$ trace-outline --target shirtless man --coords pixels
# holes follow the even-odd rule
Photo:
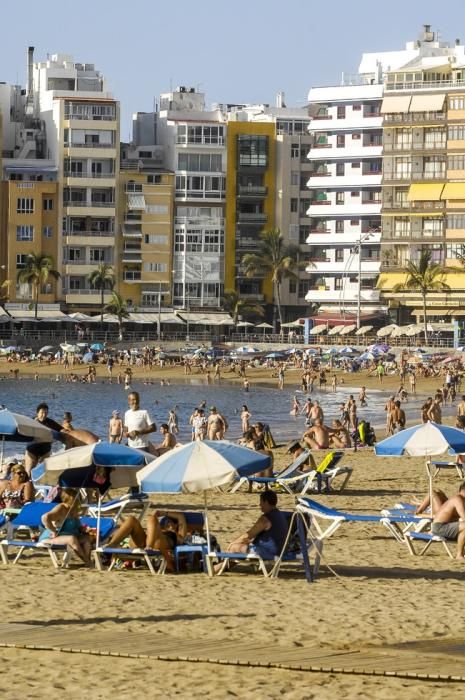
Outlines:
[[[329,442],[329,431],[323,423],[321,419],[316,419],[312,427],[303,434],[303,441],[312,449],[328,449],[330,445]]]
[[[394,396],[391,396],[386,403],[384,409],[386,412],[386,434],[389,436],[393,434],[393,412],[395,408],[395,401]]]
[[[435,398],[432,403],[431,407],[430,407],[427,415],[429,420],[439,424],[443,423],[442,422],[442,418],[441,403],[439,399]]]
[[[318,419],[323,424],[324,416],[323,411],[317,400],[315,400],[309,411],[309,419],[312,425],[314,425]]]
[[[461,402],[458,404],[457,411],[457,416],[465,416],[465,396],[464,394],[461,398]]]
[[[121,443],[123,434],[123,423],[118,410],[114,410],[110,419],[109,424],[109,428],[108,439],[110,443]]]
[[[393,433],[397,428],[399,431],[405,429],[406,420],[405,411],[401,407],[400,401],[395,401],[395,405],[392,414],[392,427]]]
[[[461,482],[458,493],[443,504],[435,515],[432,526],[432,533],[444,537],[448,540],[457,541],[456,559],[464,559],[465,535],[465,482]]]
[[[174,448],[177,442],[174,434],[170,432],[168,424],[164,423],[160,425],[160,432],[163,437],[163,441],[158,445],[154,445],[153,452],[158,456],[159,456],[170,450]]]
[[[330,446],[335,448],[342,449],[349,448],[351,445],[351,440],[349,431],[342,424],[340,420],[336,419],[332,421],[331,427],[329,430],[329,442]]]

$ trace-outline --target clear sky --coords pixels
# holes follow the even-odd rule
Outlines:
[[[0,81],[25,83],[27,45],[36,46],[35,60],[43,60],[47,53],[69,53],[76,61],[94,63],[106,76],[110,89],[122,105],[122,140],[129,138],[131,115],[134,111],[150,111],[158,94],[178,85],[193,86],[206,93],[207,102],[274,102],[277,90],[285,90],[287,106],[303,106],[310,86],[339,84],[341,72],[356,72],[362,52],[402,49],[406,41],[417,38],[422,24],[429,23],[446,40],[465,39],[465,0],[388,0],[234,0],[133,0],[127,3],[120,0],[4,0],[1,11],[2,25],[0,48]]]

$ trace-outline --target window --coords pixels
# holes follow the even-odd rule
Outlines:
[[[360,220],[358,219],[351,219],[350,221],[350,225],[353,226],[358,226],[360,222]]]
[[[449,109],[454,110],[464,110],[465,108],[465,96],[459,96],[455,97],[450,97],[449,100]]]
[[[169,209],[168,205],[146,205],[146,211],[147,213],[158,214],[168,214]]]
[[[20,225],[16,227],[16,241],[33,241],[34,235],[34,226],[30,225]]]
[[[336,166],[336,176],[344,176],[345,172],[345,164],[343,163],[337,163]]]
[[[457,154],[448,156],[448,161],[447,168],[453,170],[465,170],[465,154]]]
[[[356,104],[352,106],[352,110],[355,111],[361,111],[361,106],[360,104]]]
[[[298,298],[300,299],[305,298],[310,288],[310,280],[301,280],[299,281],[298,290]]]
[[[337,148],[341,148],[345,147],[345,135],[343,134],[339,134],[338,136],[337,134],[337,138],[336,142]]]
[[[19,269],[24,269],[26,266],[27,262],[28,254],[16,254],[16,268]]]
[[[141,159],[145,158],[147,159],[151,159],[152,157],[152,151],[150,151],[140,150],[138,155]]]
[[[396,218],[394,225],[394,237],[409,237],[410,233],[410,220],[407,218]]]
[[[291,146],[291,158],[298,158],[299,156],[299,144],[293,143]]]
[[[424,177],[427,179],[440,178],[444,178],[446,173],[446,165],[445,158],[441,156],[425,156],[424,161]]]
[[[291,280],[293,279],[289,280],[289,293],[291,294],[295,294],[297,290],[297,285],[296,280]]]
[[[167,270],[167,264],[165,263],[150,262],[146,262],[144,263],[143,264],[143,271],[146,272],[166,272]]]
[[[43,210],[46,211],[52,211],[53,209],[53,199],[49,198],[44,198],[43,201]]]
[[[465,229],[465,214],[452,214],[454,215],[449,214],[447,217],[447,228],[454,229]]]
[[[206,154],[184,153],[178,153],[178,170],[198,172],[222,172],[222,158],[221,154]]]
[[[291,174],[291,185],[296,186],[298,186],[300,183],[300,173],[297,171],[292,171]]]
[[[34,198],[17,198],[17,213],[27,214],[34,213]]]
[[[334,278],[334,289],[337,290],[342,290],[343,286],[343,277],[339,276]]]
[[[444,129],[440,127],[433,128],[428,128],[424,130],[424,148],[438,148],[445,147],[446,143],[446,133]]]
[[[146,234],[145,237],[145,244],[156,244],[167,245],[168,243],[168,236],[166,235],[150,234]]]
[[[345,193],[343,192],[336,192],[336,203],[337,205],[341,205],[344,204]]]
[[[307,211],[311,204],[311,200],[306,198],[302,198],[300,201],[300,207],[299,214],[302,218],[308,216]]]
[[[162,182],[162,176],[160,175],[148,175],[147,178],[147,183],[150,184],[161,184]]]
[[[336,248],[335,251],[335,262],[343,262],[344,260],[344,249],[342,248]]]
[[[422,233],[424,237],[442,236],[443,230],[443,224],[442,220],[437,218],[433,218],[429,219],[425,218],[423,221],[423,226]]]
[[[458,259],[460,260],[465,259],[465,244],[450,244],[446,246],[446,258],[451,259]]]
[[[408,157],[399,157],[395,159],[395,177],[399,179],[409,178],[411,173],[411,159]]]
[[[351,197],[357,197],[361,194],[357,191],[351,191]]]
[[[93,263],[100,262],[104,262],[105,258],[105,249],[103,248],[91,248],[90,251],[90,262]]]
[[[238,163],[239,167],[266,167],[268,164],[268,136],[248,135],[239,135],[237,139]]]
[[[337,219],[335,225],[335,229],[336,233],[344,233],[344,220],[342,219]]]
[[[51,226],[44,226],[42,230],[43,237],[46,238],[52,238],[53,232],[53,230]]]
[[[305,244],[307,243],[307,239],[310,234],[310,226],[308,225],[300,225],[299,230],[299,244]]]
[[[353,133],[352,136],[352,140],[360,140],[361,136],[361,134],[359,133]]]
[[[448,140],[465,140],[465,125],[453,125],[449,126],[448,131]]]
[[[292,213],[297,213],[298,211],[298,199],[296,198],[291,198],[290,203],[290,209]]]
[[[351,165],[352,168],[359,168],[361,167],[361,163],[359,161],[357,162],[352,162]]]
[[[346,115],[346,109],[345,105],[338,105],[337,108],[337,119],[345,119]]]
[[[76,262],[84,259],[83,251],[79,248],[69,248],[68,251],[68,260],[74,262]]]
[[[394,141],[396,148],[401,149],[405,149],[410,148],[412,135],[411,134],[411,130],[406,128],[399,128],[401,129],[396,129],[394,137]]]

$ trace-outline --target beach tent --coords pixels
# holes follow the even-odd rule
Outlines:
[[[192,442],[182,446],[178,446],[151,462],[137,473],[137,479],[142,491],[146,493],[203,493],[205,508],[205,526],[209,553],[211,550],[208,520],[207,491],[232,484],[236,479],[262,471],[270,466],[270,458],[256,451],[223,440],[213,441],[205,440]]]

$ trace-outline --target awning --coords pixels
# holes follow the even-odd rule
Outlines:
[[[409,110],[411,112],[427,112],[442,111],[445,99],[445,94],[430,94],[428,95],[415,95],[411,98],[411,102]]]
[[[440,199],[447,200],[465,200],[465,182],[456,183],[454,182],[452,183],[447,183],[445,186]]]
[[[409,111],[409,107],[411,99],[411,95],[402,95],[400,96],[388,96],[384,97],[381,107],[381,114],[394,113],[406,113]]]
[[[412,184],[409,189],[408,195],[407,197],[408,201],[439,201],[441,198],[441,194],[444,188],[444,183],[424,183],[422,184]]]
[[[128,208],[131,210],[138,210],[146,208],[146,204],[144,195],[138,194],[128,194]]]
[[[179,311],[177,313],[180,318],[185,321],[195,325],[221,325],[224,321],[227,325],[231,318],[228,314],[222,313],[202,313]]]
[[[284,328],[303,328],[303,323],[300,322],[300,319],[296,319],[295,321],[290,322],[281,324],[281,327]]]
[[[433,308],[426,308],[426,316],[446,316],[450,317],[461,316],[459,317],[465,316],[465,309],[456,308],[456,309],[448,307],[448,308],[435,307]],[[419,317],[419,316],[423,316],[423,309],[418,308],[411,311],[412,315]]]
[[[66,315],[59,310],[44,310],[38,309],[37,318],[41,320],[48,320],[46,319],[55,320],[60,319],[66,322],[67,318]],[[15,319],[35,320],[35,313],[34,309],[9,309],[8,314]]]
[[[129,318],[128,320],[135,323],[146,324],[158,323],[158,312],[148,313],[139,313],[134,312],[129,314]],[[164,312],[160,314],[160,319],[162,324],[164,323],[184,325],[184,322],[177,316],[173,313],[168,313]]]

